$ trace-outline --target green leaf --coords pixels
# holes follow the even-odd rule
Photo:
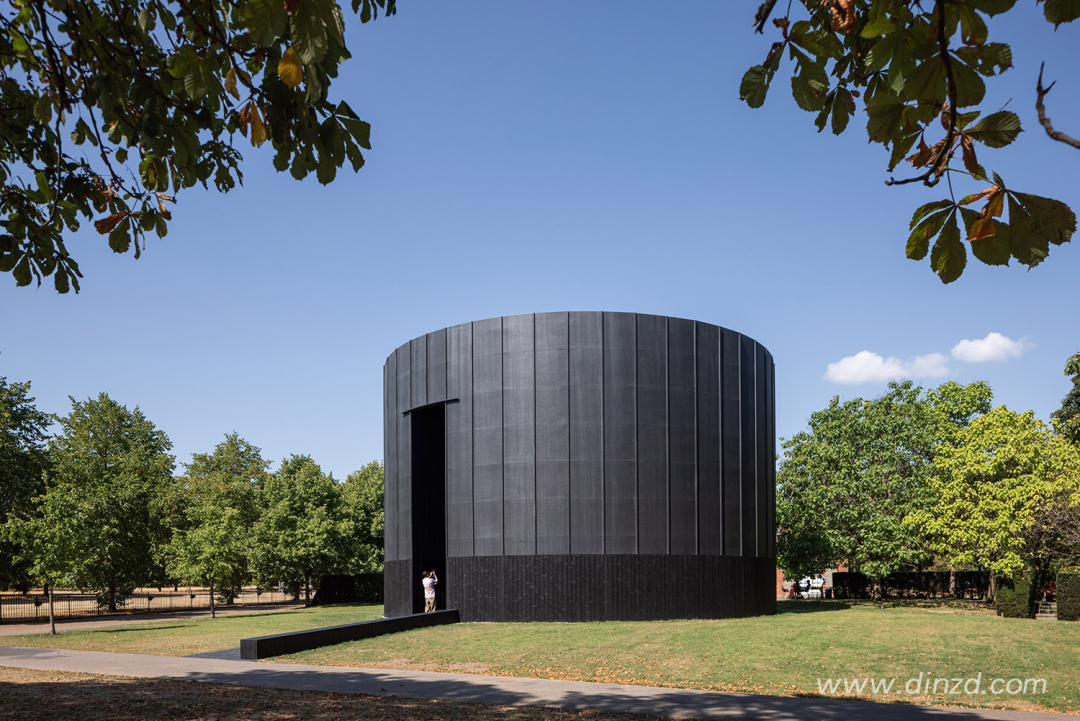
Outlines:
[[[740,83],[740,100],[746,101],[750,108],[760,108],[764,103],[773,73],[760,64],[747,70]]]
[[[945,66],[941,55],[935,55],[916,66],[915,70],[910,74],[904,87],[904,95],[907,99],[929,104],[944,105],[947,95]]]
[[[160,215],[156,215],[155,220],[155,232],[159,238],[163,238],[167,235],[168,229],[167,222]]]
[[[921,134],[920,130],[916,130],[893,141],[893,149],[890,158],[890,162],[888,166],[888,171],[892,172],[895,168],[908,154]]]
[[[865,24],[859,36],[865,39],[870,39],[889,34],[896,28],[895,21],[887,17],[883,17],[869,21]]]
[[[33,108],[33,116],[42,124],[47,124],[51,121],[53,113],[53,100],[48,96],[42,96],[35,101]]]
[[[1031,217],[1023,206],[1014,198],[1015,194],[1009,193],[1009,217],[1012,230],[1010,236],[1010,254],[1021,263],[1031,268],[1037,266],[1047,257],[1049,250],[1049,242],[1047,238],[1039,233],[1037,224]]]
[[[1015,113],[1008,111],[1000,111],[985,117],[965,132],[970,137],[992,148],[1005,147],[1014,141],[1021,131],[1020,119]]]
[[[371,150],[370,140],[371,126],[366,121],[342,118],[341,121],[342,125],[349,133],[361,148]]]
[[[20,261],[15,266],[12,272],[18,287],[28,286],[32,279],[32,277],[28,255],[24,255]]]
[[[792,41],[815,56],[839,59],[843,56],[843,48],[840,42],[833,33],[820,28],[812,29],[810,23],[806,21],[800,21],[793,24],[790,35]]]
[[[972,6],[981,11],[991,16],[997,15],[1006,12],[1011,9],[1017,0],[971,0]]]
[[[964,47],[956,49],[956,55],[982,75],[989,77],[997,73],[999,74],[1012,67],[1012,55],[1010,46],[1003,43],[988,43],[979,47]]]
[[[1009,225],[999,219],[995,219],[995,235],[970,242],[973,255],[979,260],[985,264],[994,266],[1003,265],[1007,266],[1011,257],[1009,231]],[[979,216],[979,212],[962,206],[960,210],[965,223],[967,234],[970,238],[972,225]]]
[[[300,60],[306,65],[320,61],[326,51],[327,43],[326,28],[322,18],[322,12],[318,4],[327,2],[327,0],[304,0],[297,5],[297,9],[290,19],[292,46]]]
[[[831,129],[835,135],[841,134],[847,127],[851,114],[851,106],[853,102],[849,91],[844,88],[839,88],[834,99],[833,106]]]
[[[988,35],[988,31],[985,23],[976,11],[969,5],[960,4],[958,8],[960,20],[962,42],[966,45],[971,46],[979,46],[985,43]]]
[[[960,277],[966,265],[966,249],[961,241],[955,213],[951,213],[940,235],[934,245],[931,254],[931,265],[943,283],[951,283]]]
[[[870,141],[886,144],[901,136],[904,124],[905,105],[900,97],[881,92],[877,92],[866,104],[867,120],[867,130]]]
[[[202,97],[206,92],[208,84],[208,72],[202,59],[197,59],[189,65],[187,71],[184,76],[184,88],[189,97],[196,100]]]
[[[1064,203],[1057,200],[1024,193],[1014,192],[1010,197],[1015,196],[1023,206],[1029,216],[1031,230],[1051,243],[1058,245],[1069,242],[1076,229],[1077,222],[1075,213]]]
[[[288,23],[288,16],[281,0],[250,0],[244,7],[243,14],[245,23],[252,36],[252,40],[256,45],[267,47],[274,45],[279,37],[283,34]]]
[[[821,110],[825,104],[825,96],[814,92],[814,87],[811,83],[811,81],[805,74],[793,75],[791,79],[792,94],[797,104],[801,109],[812,112]]]
[[[929,214],[944,208],[948,208],[953,206],[953,201],[948,199],[929,203],[917,208],[909,225],[909,229],[913,228],[924,218]]]
[[[900,34],[886,36],[874,43],[867,54],[865,66],[867,71],[872,72],[876,72],[885,68],[892,59],[899,43],[901,40]]]
[[[129,232],[130,224],[130,217],[125,217],[109,234],[108,241],[110,248],[117,253],[126,253],[129,249],[131,240]]]
[[[985,83],[977,72],[968,65],[954,60],[952,65],[957,97],[957,108],[973,106],[981,103],[985,95]]]
[[[1060,24],[1071,22],[1080,17],[1080,0],[1044,0],[1044,15],[1047,21],[1054,24],[1056,29]]]
[[[153,5],[148,5],[139,12],[138,19],[138,24],[141,30],[145,33],[151,32],[155,26],[155,22],[153,9]]]
[[[61,294],[65,294],[69,292],[69,281],[67,272],[62,269],[58,269],[54,275],[54,286],[56,291]]]
[[[947,208],[927,216],[913,229],[909,236],[906,247],[906,256],[913,260],[920,260],[926,256],[929,248],[929,240],[938,234],[946,220],[950,217],[953,211],[951,202],[945,201]]]

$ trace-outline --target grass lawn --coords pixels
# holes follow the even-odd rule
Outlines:
[[[226,685],[154,679],[140,679],[6,668],[0,667],[0,718],[21,721],[47,719],[91,721],[114,721],[118,719],[215,719],[219,721],[263,719],[307,721],[332,721],[441,719],[449,721],[542,721],[646,721],[650,718],[637,715],[513,707],[385,697],[238,687]]]
[[[423,629],[281,657],[274,661],[317,664],[467,672],[786,695],[856,696],[870,700],[1080,712],[1080,623],[1002,619],[972,604],[886,604],[885,608],[867,603],[832,601],[780,601],[778,616],[712,621],[619,622],[572,624],[461,624]],[[8,644],[180,655],[236,647],[238,638],[377,617],[379,608],[345,606],[304,610],[291,613],[168,624],[156,630],[148,626],[66,633],[59,637],[31,636],[3,639]],[[969,680],[982,673],[981,694],[952,693],[906,690],[909,678]],[[823,694],[817,680],[846,679],[860,681],[865,678],[893,680],[892,693],[846,692],[842,680],[839,688]],[[990,682],[996,679],[1046,679],[1047,692],[1010,694],[1006,688],[990,689]]]
[[[158,623],[142,623],[105,627],[100,629],[64,631],[58,624],[58,635],[42,634],[0,637],[1,645],[182,656],[238,648],[242,638],[246,638],[370,620],[382,617],[383,606],[340,605],[281,612],[240,614],[213,619],[169,620]]]

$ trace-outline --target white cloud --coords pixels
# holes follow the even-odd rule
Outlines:
[[[915,378],[940,377],[948,374],[945,355],[938,353],[933,353],[915,357],[907,362],[894,357],[884,358],[878,354],[864,350],[852,356],[846,357],[835,363],[828,364],[825,379],[837,383],[850,385],[879,382],[898,379]]]
[[[1024,340],[1014,341],[998,332],[991,332],[984,339],[978,340],[963,339],[952,349],[951,353],[953,358],[969,363],[976,363],[990,361],[1003,361],[1016,357],[1020,357],[1026,347]]]

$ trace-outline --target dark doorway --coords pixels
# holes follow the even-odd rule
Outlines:
[[[436,588],[436,607],[440,610],[446,609],[446,523],[445,500],[445,403],[433,405],[411,411],[412,475],[412,523],[413,555],[417,577],[413,580],[413,613],[424,611],[424,601],[421,574],[431,570],[436,572],[439,582]]]

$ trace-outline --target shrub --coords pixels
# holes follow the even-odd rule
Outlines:
[[[1062,571],[1057,574],[1055,595],[1057,604],[1057,619],[1064,621],[1075,621],[1080,620],[1080,571]]]
[[[1027,571],[1020,571],[1015,579],[995,578],[995,607],[999,615],[1009,618],[1034,618],[1036,605]]]

